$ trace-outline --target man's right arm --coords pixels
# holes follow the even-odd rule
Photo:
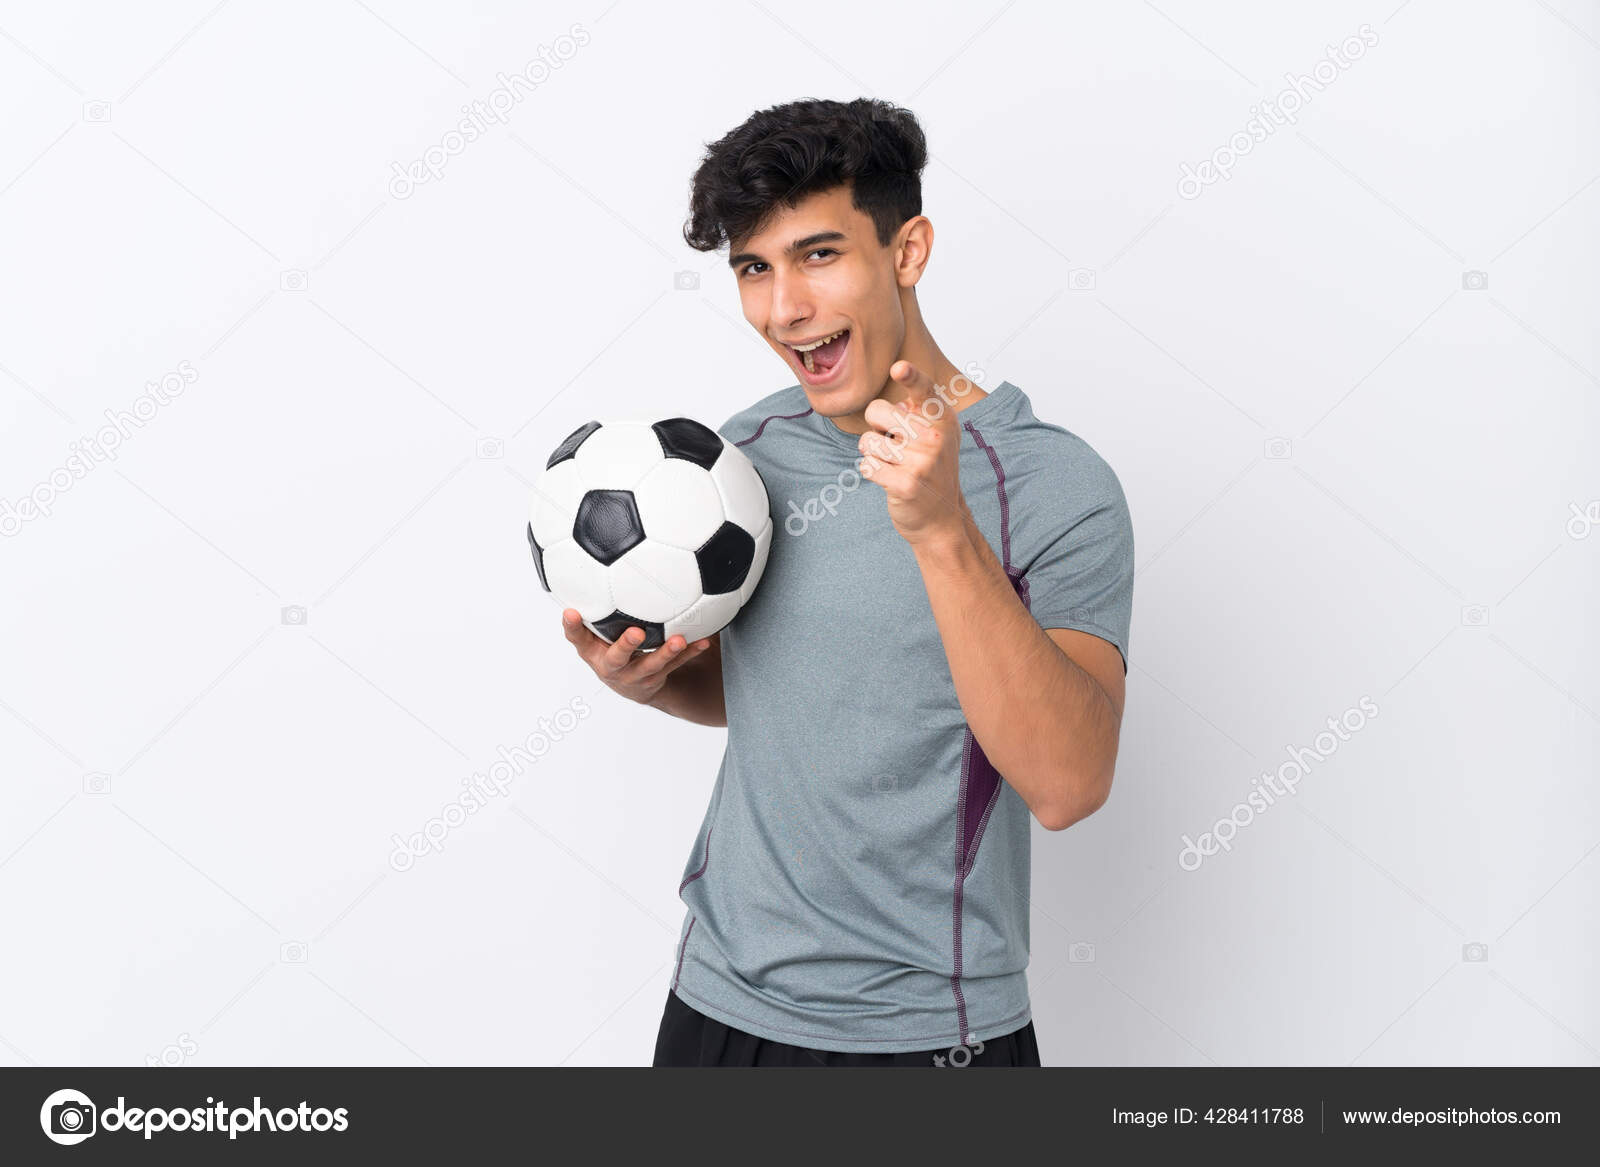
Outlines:
[[[562,616],[563,632],[580,656],[609,688],[626,698],[698,724],[719,727],[726,725],[720,654],[720,634],[690,643],[681,635],[674,635],[651,653],[636,650],[645,633],[636,627],[627,629],[615,642],[608,643],[584,626],[577,610],[565,609]]]

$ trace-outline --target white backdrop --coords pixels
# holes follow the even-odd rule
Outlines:
[[[199,2],[0,5],[0,1064],[648,1064],[682,911],[676,892],[725,737],[614,698],[569,651],[523,535],[530,484],[555,442],[591,416],[724,418],[792,380],[744,320],[725,260],[682,245],[688,181],[702,148],[757,108],[800,97],[881,96],[914,109],[930,139],[924,203],[938,237],[919,297],[944,352],[1026,389],[1041,416],[1085,437],[1121,476],[1139,543],[1128,698],[1115,791],[1104,810],[1062,834],[1035,829],[1031,988],[1045,1064],[1600,1063],[1599,671],[1595,600],[1600,591],[1600,13],[1594,3],[934,3],[468,4]],[[390,838],[416,832],[544,719],[551,732],[486,807],[401,871]],[[1252,816],[1246,797],[1295,750],[1306,764],[1297,791]],[[469,143],[449,135],[478,101],[504,118]]]

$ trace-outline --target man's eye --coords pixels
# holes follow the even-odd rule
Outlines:
[[[745,266],[740,272],[740,279],[755,272],[756,268],[768,266],[761,262],[755,261]],[[826,255],[838,254],[837,249],[827,248],[819,248],[807,253],[807,258],[817,255]]]

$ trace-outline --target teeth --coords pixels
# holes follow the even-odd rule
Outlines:
[[[847,330],[841,330],[810,344],[802,346],[793,345],[789,347],[799,354],[808,372],[816,373],[812,351],[844,334]]]
[[[843,334],[844,330],[840,331],[808,345],[800,346],[789,346],[796,351],[802,353],[808,352],[825,344]]]

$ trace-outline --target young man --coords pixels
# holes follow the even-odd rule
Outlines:
[[[772,501],[775,529],[764,575],[751,601],[721,633],[688,647],[679,636],[652,653],[636,652],[642,630],[606,645],[565,612],[566,636],[611,689],[673,715],[728,730],[727,751],[679,888],[686,909],[654,1065],[1040,1065],[1027,986],[1031,820],[1061,831],[1103,805],[1112,782],[1123,703],[1133,575],[1133,540],[1127,504],[1115,473],[1081,438],[1035,417],[1028,397],[1009,381],[978,388],[943,353],[926,327],[915,290],[932,256],[933,224],[920,213],[924,136],[912,114],[881,101],[800,101],[761,111],[710,147],[694,178],[687,242],[705,252],[727,243],[745,317],[798,381],[730,418],[720,431],[756,463]]]

